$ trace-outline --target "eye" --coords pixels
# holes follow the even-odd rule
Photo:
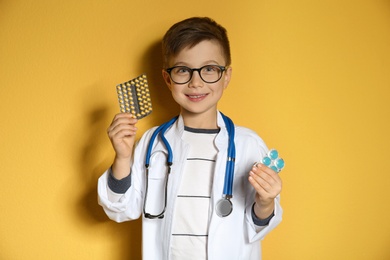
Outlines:
[[[177,67],[172,71],[176,74],[189,74],[191,69],[187,67],[183,66],[179,67]]]
[[[202,70],[204,73],[211,74],[218,73],[220,72],[220,68],[218,66],[212,65],[208,65],[204,67],[203,66]]]

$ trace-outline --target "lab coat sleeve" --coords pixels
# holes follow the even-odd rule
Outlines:
[[[261,240],[279,224],[282,220],[282,215],[283,211],[280,204],[280,197],[279,195],[275,198],[274,202],[275,204],[274,215],[271,219],[268,225],[264,226],[258,226],[253,222],[252,215],[252,211],[251,207],[246,209],[246,221],[248,230],[248,234],[249,242],[254,242],[258,240]]]
[[[133,185],[123,194],[115,193],[109,189],[108,184],[108,178],[109,172],[108,170],[98,179],[98,202],[103,208],[108,217],[113,220],[117,222],[122,222],[130,220],[137,219],[140,215],[141,199],[141,195],[139,191]],[[136,176],[130,176],[133,178]]]
[[[122,222],[132,220],[139,218],[142,212],[143,205],[144,169],[144,152],[150,136],[151,130],[145,133],[135,148],[133,162],[131,170],[131,187],[123,194],[113,192],[108,185],[108,181],[110,172],[108,168],[98,180],[98,202],[103,208],[109,218],[117,222]]]
[[[268,225],[262,226],[258,226],[254,223],[252,213],[252,207],[254,202],[255,196],[255,191],[252,186],[248,182],[248,189],[252,191],[247,193],[246,199],[245,214],[245,220],[247,227],[248,240],[251,243],[262,239],[282,221],[282,215],[283,211],[280,204],[280,194],[274,200],[274,215],[271,219]],[[245,172],[249,172],[254,162],[258,162],[265,156],[268,151],[267,147],[263,140],[253,131],[245,128],[238,128],[238,137],[242,137],[241,138],[238,145],[241,146],[240,151],[244,151],[245,155],[243,160],[246,161],[246,168]]]

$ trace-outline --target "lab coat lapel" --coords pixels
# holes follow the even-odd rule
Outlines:
[[[228,133],[223,119],[220,113],[218,113],[218,119],[217,123],[220,128],[220,131],[215,140],[215,144],[218,150],[218,152],[215,169],[214,175],[213,188],[213,196],[212,200],[213,208],[213,213],[217,202],[223,195],[223,191],[225,174],[226,166],[227,153],[228,143]]]

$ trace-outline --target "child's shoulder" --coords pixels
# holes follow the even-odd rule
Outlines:
[[[263,144],[264,142],[262,138],[253,130],[249,128],[242,126],[237,126],[236,124],[235,129],[235,139],[240,142],[249,142],[253,141],[254,142]]]
[[[253,130],[247,127],[236,125],[235,124],[235,129],[236,135],[249,136],[258,136],[258,134]]]

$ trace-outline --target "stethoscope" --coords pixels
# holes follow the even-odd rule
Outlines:
[[[145,197],[144,201],[143,210],[145,218],[154,219],[162,219],[166,210],[167,200],[167,190],[168,180],[173,162],[173,153],[170,145],[164,135],[167,130],[177,121],[178,115],[169,121],[159,126],[153,133],[150,139],[145,157],[146,179]],[[147,197],[148,191],[148,187],[149,169],[153,145],[157,136],[159,136],[167,150],[167,165],[168,167],[165,179],[164,206],[163,210],[158,214],[154,215],[146,212]],[[223,196],[217,203],[215,209],[217,216],[224,217],[230,215],[233,209],[233,205],[231,201],[232,197],[233,184],[235,161],[235,145],[234,140],[235,132],[234,125],[231,119],[221,113],[221,114],[226,126],[229,138],[225,175],[223,192]]]

